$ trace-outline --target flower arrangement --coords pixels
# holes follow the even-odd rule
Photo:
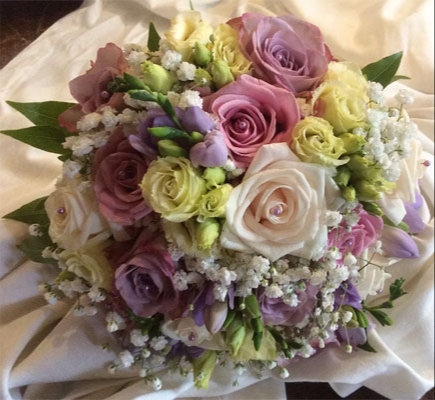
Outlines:
[[[272,17],[248,13],[213,28],[193,9],[176,16],[162,38],[151,23],[147,44],[131,44],[122,49],[111,42],[99,50],[88,71],[69,82],[71,94],[78,103],[50,101],[38,103],[7,102],[34,123],[33,127],[1,132],[43,150],[59,154],[63,170],[53,192],[5,216],[29,224],[29,235],[19,246],[30,259],[60,269],[55,282],[41,282],[41,290],[50,304],[69,297],[76,302],[75,314],[87,316],[104,313],[108,331],[119,339],[121,350],[108,369],[131,368],[158,390],[162,384],[155,372],[171,366],[185,376],[192,372],[196,387],[206,388],[216,364],[229,364],[239,373],[248,368],[256,372],[277,368],[282,379],[287,377],[297,359],[310,357],[333,345],[340,351],[377,351],[369,344],[368,331],[393,324],[387,311],[405,292],[402,279],[395,279],[383,290],[396,260],[420,257],[414,237],[426,227],[418,212],[424,202],[417,185],[428,163],[421,159],[416,125],[408,117],[403,107],[413,99],[407,91],[399,91],[393,100],[387,100],[384,87],[404,76],[396,75],[403,54],[397,53],[363,67],[334,58],[317,27],[292,15]]]

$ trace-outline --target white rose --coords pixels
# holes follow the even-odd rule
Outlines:
[[[54,192],[50,194],[45,203],[45,209],[50,221],[49,234],[53,242],[63,249],[70,250],[75,250],[83,246],[90,237],[108,229],[107,223],[98,211],[98,204],[93,190],[91,186],[74,179],[64,181],[62,186],[58,187]]]
[[[222,247],[245,252],[256,252],[274,261],[287,254],[310,259],[317,255],[327,244],[327,229],[325,216],[327,211],[335,211],[344,203],[337,186],[329,174],[327,169],[318,165],[301,162],[284,142],[263,146],[255,156],[241,184],[233,189],[226,206],[226,220],[221,237]]]

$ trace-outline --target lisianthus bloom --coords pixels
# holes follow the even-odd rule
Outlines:
[[[352,64],[343,64],[332,62],[329,67],[330,70],[326,76],[327,78],[313,93],[312,102],[316,116],[326,119],[334,128],[335,133],[351,132],[355,128],[365,127],[367,125],[366,116],[366,105],[368,101],[367,90],[367,82],[359,69],[355,69]]]
[[[240,49],[238,41],[238,32],[228,24],[219,24],[215,29],[213,33],[213,39],[212,52],[214,60],[221,60],[225,61],[235,78],[237,78],[241,75],[250,73],[251,67],[251,63],[243,54]]]
[[[356,257],[360,256],[362,252],[374,244],[380,237],[384,225],[381,217],[370,214],[359,205],[355,211],[359,216],[357,223],[351,227],[347,227],[345,223],[331,230],[328,236],[328,243],[330,247],[336,247],[344,257],[349,253],[353,254]]]
[[[342,140],[334,135],[333,127],[327,120],[312,116],[308,116],[297,123],[293,131],[293,140],[291,146],[292,150],[296,153],[301,160],[327,166],[336,166],[345,164],[349,159],[339,159],[346,151]]]
[[[148,161],[144,155],[133,148],[121,128],[117,128],[111,136],[106,144],[98,149],[95,155],[92,166],[92,175],[94,183],[94,189],[98,199],[99,207],[100,211],[109,221],[123,225],[131,225],[153,211],[147,205],[143,199],[139,185],[148,167]]]
[[[206,22],[202,19],[201,14],[197,11],[189,10],[177,14],[171,21],[171,25],[169,29],[165,34],[166,39],[171,47],[181,54],[184,61],[190,61],[196,43],[204,44],[204,45],[210,42],[210,37],[213,32],[213,28]]]
[[[173,315],[177,312],[179,294],[173,285],[172,278],[175,271],[175,267],[168,251],[165,240],[154,232],[145,229],[137,239],[133,246],[127,254],[116,255],[116,248],[112,249],[112,261],[115,265],[115,287],[130,309],[137,315],[141,317],[150,317],[157,313]],[[125,250],[126,246],[120,245],[120,251]],[[118,265],[119,260],[123,260],[121,264]]]
[[[301,162],[284,142],[262,146],[254,158],[241,183],[233,189],[227,202],[226,219],[221,237],[221,243],[223,247],[244,252],[256,252],[274,261],[286,254],[312,259],[323,249],[327,242],[327,227],[322,217],[327,210],[336,211],[343,203],[337,186],[325,168],[318,165]]]
[[[213,95],[205,99],[204,108],[217,115],[221,131],[225,136],[226,143],[232,157],[238,167],[247,167],[261,147],[266,144],[281,142],[291,142],[292,129],[301,117],[299,107],[293,94],[283,89],[276,87],[247,75],[243,75],[236,81],[224,87]]]
[[[325,43],[321,32],[317,27],[292,15],[288,15],[277,17],[268,17],[253,13],[247,13],[227,23],[239,31],[239,41],[240,47],[245,56],[252,62],[255,76],[268,82],[296,93],[311,90],[318,85],[326,73],[328,64],[332,57]]]
[[[69,84],[71,94],[80,104],[67,110],[59,116],[60,125],[65,127],[71,131],[75,131],[75,124],[81,116],[98,110],[105,106],[109,106],[116,109],[122,104],[123,93],[111,93],[107,86],[115,77],[120,76],[127,70],[127,62],[124,57],[122,49],[112,43],[108,43],[105,47],[98,50],[96,61],[91,63],[91,67],[86,73],[75,78]]]
[[[112,243],[106,239],[109,236],[103,233],[87,241],[86,245],[74,251],[63,250],[59,256],[66,266],[66,270],[72,272],[77,276],[84,279],[93,286],[107,290],[111,290],[113,282],[113,269],[106,256],[105,249]]]
[[[300,322],[315,309],[317,301],[317,294],[319,290],[319,287],[307,283],[306,290],[297,293],[298,303],[296,306],[292,306],[284,302],[282,297],[276,298],[267,297],[264,292],[259,295],[259,303],[263,321],[266,325],[278,325],[293,326]]]
[[[45,209],[50,220],[49,233],[50,239],[61,248],[72,251],[82,247],[91,237],[108,229],[108,224],[104,217],[99,213],[97,199],[91,186],[86,183],[76,179],[64,180],[56,190],[49,195],[45,203]]]
[[[202,195],[206,194],[206,182],[201,176],[201,172],[199,168],[194,168],[189,160],[185,158],[165,157],[152,162],[144,176],[140,185],[144,199],[149,206],[156,212],[162,215],[163,218],[173,222],[184,222],[193,216],[198,214],[198,202]]]

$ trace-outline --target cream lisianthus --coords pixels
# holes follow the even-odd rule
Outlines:
[[[359,93],[359,95],[366,101],[370,100],[367,94],[368,87],[368,83],[361,70],[357,64],[353,63],[344,61],[340,62],[335,62],[333,61],[328,64],[328,70],[325,76],[324,81],[340,81],[344,83],[348,86],[352,88]]]
[[[342,140],[334,135],[333,127],[329,122],[324,119],[312,116],[309,116],[298,122],[293,130],[293,140],[291,146],[292,149],[302,161],[328,166],[337,166],[345,164],[349,159],[339,159],[346,151]]]
[[[98,206],[97,199],[91,185],[76,179],[69,179],[63,181],[59,187],[49,195],[45,203],[45,209],[50,221],[49,234],[53,242],[63,249],[70,250],[76,250],[85,244],[91,237],[108,229],[108,225],[106,221],[98,211]]]
[[[213,32],[213,41],[212,52],[214,60],[223,60],[228,66],[236,79],[241,75],[250,73],[252,63],[243,55],[240,49],[238,39],[238,32],[227,24],[219,24]]]
[[[217,187],[211,190],[201,197],[198,205],[199,213],[202,217],[207,218],[220,218],[225,216],[225,209],[226,203],[233,187],[229,184],[225,184]]]
[[[107,259],[104,251],[107,246],[111,243],[108,239],[108,234],[103,233],[88,241],[84,247],[74,251],[68,251],[66,250],[60,253],[60,258],[65,264],[67,270],[73,273],[77,276],[87,281],[90,285],[105,289],[110,290],[112,286],[114,271],[112,266]]]
[[[221,237],[221,245],[226,248],[244,252],[256,252],[274,261],[287,254],[311,259],[322,251],[327,242],[327,227],[322,216],[328,211],[336,211],[343,203],[338,188],[326,168],[313,164],[301,162],[285,143],[264,145],[254,158],[240,185],[234,188],[227,202],[226,219]]]
[[[206,182],[201,176],[201,170],[193,167],[189,160],[185,158],[165,157],[152,162],[144,176],[140,185],[145,201],[155,212],[160,213],[162,217],[172,222],[183,222],[198,214],[198,202],[206,192]]]
[[[194,48],[196,43],[207,44],[210,42],[210,38],[213,32],[213,28],[207,22],[203,21],[200,13],[196,11],[190,10],[177,14],[171,21],[171,26],[165,35],[168,42],[172,48],[181,54],[184,61],[190,61]]]

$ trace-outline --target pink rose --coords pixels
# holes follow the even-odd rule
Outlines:
[[[123,225],[131,225],[153,211],[144,202],[139,184],[148,168],[148,161],[143,154],[135,150],[130,144],[122,129],[118,127],[110,138],[107,144],[98,149],[95,155],[92,167],[92,175],[94,182],[94,187],[97,197],[100,211],[109,221]]]
[[[266,144],[281,142],[290,143],[292,130],[295,125],[300,119],[300,111],[294,95],[287,91],[246,75],[242,75],[236,82],[227,85],[211,96],[205,99],[204,109],[217,115],[220,125],[220,131],[224,134],[227,147],[237,167],[247,167],[261,147]]]
[[[292,15],[288,15],[277,17],[266,17],[262,15],[253,13],[247,13],[242,16],[229,21],[229,25],[239,31],[239,45],[245,56],[252,62],[255,75],[261,79],[289,90],[296,93],[314,89],[320,82],[327,71],[328,62],[332,59],[330,52],[318,27],[302,20]]]
[[[357,257],[361,255],[363,251],[375,243],[379,238],[383,228],[383,221],[381,217],[375,216],[368,213],[361,207],[357,210],[360,217],[357,223],[349,229],[345,224],[331,230],[328,236],[328,242],[329,246],[336,246],[343,256],[343,257],[350,252]]]
[[[161,236],[155,235],[155,232],[144,230],[131,248],[127,255],[124,252],[119,259],[124,259],[120,265],[116,265],[115,278],[115,286],[120,295],[131,310],[137,315],[145,318],[153,316],[157,313],[168,314],[174,317],[178,316],[178,310],[179,294],[174,287],[172,280],[175,269],[171,256],[167,251],[165,241]],[[119,249],[121,251],[126,248],[125,243],[121,243]],[[116,248],[111,249],[112,255],[116,253]]]
[[[112,43],[108,43],[105,47],[98,50],[96,62],[91,62],[91,67],[86,73],[75,78],[69,84],[71,95],[77,100],[79,104],[67,110],[59,116],[60,125],[66,128],[70,131],[75,131],[75,124],[82,116],[98,110],[104,106],[109,106],[116,109],[122,104],[123,93],[112,93],[108,90],[107,86],[115,77],[120,76],[126,71],[127,63],[124,57],[122,49]]]

